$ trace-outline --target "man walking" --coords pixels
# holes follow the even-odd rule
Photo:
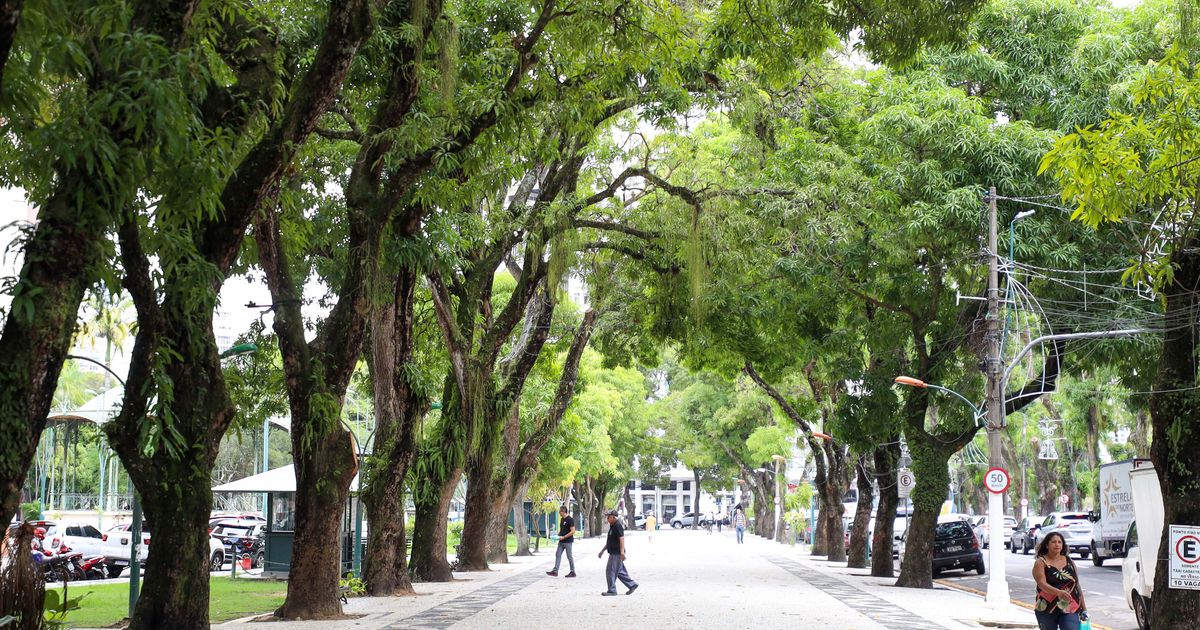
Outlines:
[[[556,551],[554,568],[546,574],[552,576],[557,576],[562,556],[565,550],[571,571],[564,577],[571,578],[576,577],[573,558],[573,536],[576,531],[574,519],[568,515],[568,507],[564,505],[559,508],[560,524],[560,530],[558,536],[558,545]]]
[[[740,504],[736,508],[733,516],[732,523],[735,527],[738,544],[742,544],[743,540],[746,522],[746,516]]]
[[[599,552],[597,558],[602,557],[605,551],[609,552],[609,557],[606,570],[607,590],[601,594],[605,596],[617,596],[616,581],[620,580],[628,589],[626,594],[631,595],[640,586],[629,575],[624,565],[625,551],[624,530],[618,519],[618,512],[614,508],[606,513],[609,529],[605,547]]]

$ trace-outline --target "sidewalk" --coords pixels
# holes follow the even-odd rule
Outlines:
[[[228,630],[377,630],[439,628],[470,629],[531,628],[676,628],[699,624],[729,628],[778,628],[785,627],[860,630],[894,629],[915,630],[981,628],[981,618],[1026,624],[990,627],[1032,627],[1033,614],[1015,606],[998,612],[988,608],[980,597],[938,585],[932,591],[892,587],[895,579],[869,578],[867,569],[852,569],[807,555],[803,546],[789,547],[747,535],[745,544],[737,546],[733,533],[659,530],[650,541],[645,532],[630,532],[627,538],[627,568],[641,587],[630,597],[619,584],[620,597],[602,597],[604,560],[595,557],[604,540],[588,539],[575,542],[577,578],[549,577],[543,573],[553,565],[553,547],[532,558],[518,558],[487,573],[457,574],[460,579],[452,583],[415,585],[420,595],[412,597],[351,599],[345,613],[359,617],[334,621],[257,623],[241,620],[216,626]]]

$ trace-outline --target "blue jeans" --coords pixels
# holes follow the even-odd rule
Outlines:
[[[737,542],[740,544],[743,542],[743,538],[745,529],[744,526],[737,526],[736,529]]]
[[[1067,613],[1059,610],[1045,612],[1039,611],[1035,611],[1035,616],[1040,630],[1080,630],[1081,624],[1078,613]]]
[[[558,572],[560,566],[561,558],[564,552],[566,553],[570,568],[572,574],[575,570],[573,558],[573,541],[569,542],[559,541],[556,551],[555,558],[554,572]]]

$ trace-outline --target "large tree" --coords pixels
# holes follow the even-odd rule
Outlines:
[[[1160,62],[1147,64],[1133,84],[1129,107],[1112,111],[1107,120],[1063,137],[1046,156],[1043,165],[1060,183],[1064,200],[1075,206],[1075,217],[1106,232],[1116,223],[1146,227],[1127,252],[1132,263],[1122,280],[1127,283],[1150,288],[1160,297],[1162,311],[1157,323],[1163,337],[1155,385],[1150,401],[1153,437],[1150,450],[1158,475],[1164,503],[1164,523],[1191,523],[1200,520],[1200,506],[1191,490],[1200,478],[1200,465],[1194,454],[1200,442],[1194,423],[1199,407],[1195,391],[1200,380],[1200,367],[1194,323],[1197,306],[1196,286],[1200,283],[1200,239],[1195,219],[1197,199],[1196,126],[1200,92],[1190,47],[1177,46]],[[1200,613],[1200,598],[1195,591],[1168,588],[1168,572],[1160,571],[1155,577],[1151,619],[1188,619]],[[1168,549],[1169,533],[1164,527],[1159,549]]]
[[[200,103],[198,124],[213,137],[200,134],[190,152],[178,157],[177,167],[196,174],[207,173],[208,162],[235,159],[233,168],[212,175],[211,188],[198,192],[175,172],[155,173],[163,188],[153,213],[137,213],[133,204],[122,213],[118,230],[125,285],[138,311],[138,329],[121,413],[104,428],[138,490],[147,519],[154,524],[157,542],[147,558],[147,571],[157,577],[146,584],[132,620],[133,627],[208,627],[207,516],[211,509],[211,472],[221,440],[235,414],[224,381],[212,320],[222,282],[232,271],[252,218],[272,195],[287,168],[337,94],[359,46],[371,33],[372,19],[369,2],[337,3],[314,24],[304,24],[306,45],[316,45],[316,52],[303,67],[278,68],[277,25],[267,21],[265,12],[245,11],[212,16],[223,26],[218,52],[236,81],[227,87],[208,86],[215,101]],[[280,77],[288,73],[294,86],[288,95],[275,95]],[[264,106],[277,97],[282,105],[277,111]],[[161,270],[155,273],[152,256]]]

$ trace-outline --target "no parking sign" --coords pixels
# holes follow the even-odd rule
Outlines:
[[[1178,589],[1200,590],[1200,526],[1173,525],[1169,525],[1170,556],[1169,588]]]

